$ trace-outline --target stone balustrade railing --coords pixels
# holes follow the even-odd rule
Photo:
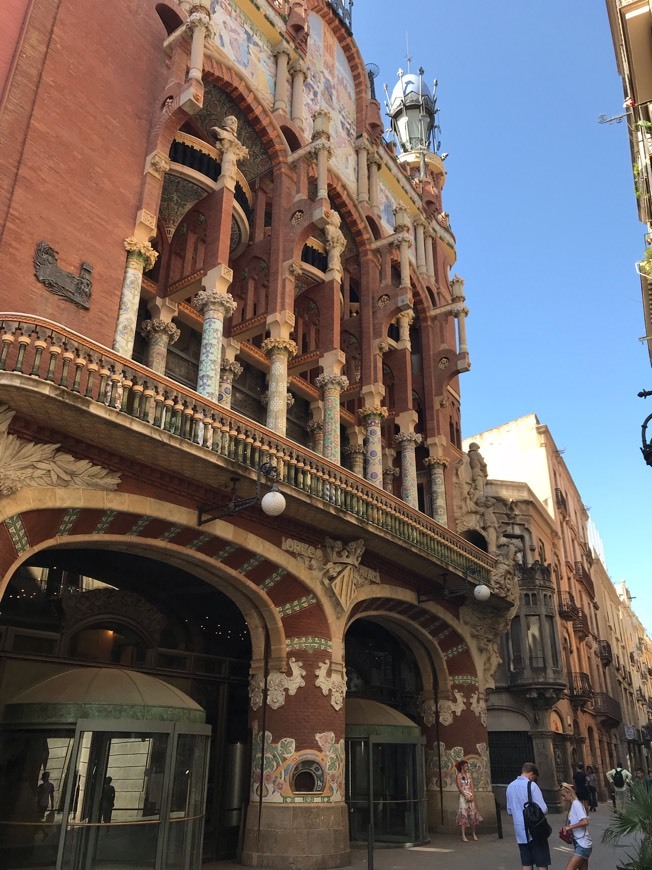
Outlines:
[[[0,386],[4,370],[43,381],[129,416],[200,446],[217,460],[224,458],[254,475],[264,462],[275,463],[279,481],[289,493],[299,491],[341,512],[394,536],[461,574],[471,574],[477,583],[488,582],[495,560],[417,510],[342,467],[216,403],[153,371],[53,322],[37,317],[12,313],[0,315]]]

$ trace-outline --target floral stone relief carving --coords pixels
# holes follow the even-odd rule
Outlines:
[[[285,691],[294,696],[299,688],[305,686],[303,678],[306,673],[301,663],[292,658],[288,661],[292,673],[288,675],[279,671],[271,672],[267,678],[267,704],[273,709],[277,709],[284,705],[286,698]],[[249,697],[252,710],[256,710],[262,707],[264,691],[264,677],[258,673],[251,673],[249,684]]]
[[[346,693],[346,676],[342,673],[337,673],[334,668],[329,678],[327,673],[332,663],[327,660],[320,663],[315,673],[317,677],[315,685],[320,688],[325,696],[330,693],[331,697],[331,704],[335,710],[340,710],[343,706]]]
[[[266,731],[262,733],[258,732],[258,725],[254,722],[254,735],[252,751],[252,771],[251,790],[252,798],[258,800],[262,797],[265,802],[284,803],[330,803],[344,801],[344,770],[345,752],[343,739],[337,741],[333,732],[329,731],[315,734],[315,739],[319,749],[305,749],[297,751],[294,738],[286,737],[274,743],[272,734]],[[306,761],[313,761],[318,763],[325,772],[322,791],[294,794],[291,785],[291,774],[297,764]]]
[[[79,460],[59,450],[59,445],[34,443],[9,434],[8,430],[15,413],[6,404],[0,404],[0,497],[13,494],[24,488],[69,486],[100,490],[115,490],[120,482],[120,475],[85,460]]]

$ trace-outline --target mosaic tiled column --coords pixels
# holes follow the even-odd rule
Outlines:
[[[387,409],[381,406],[362,408],[359,413],[364,426],[366,443],[365,452],[365,478],[377,486],[382,488],[382,424],[387,416]]]
[[[350,385],[348,379],[344,376],[332,374],[322,374],[315,381],[315,386],[323,390],[324,412],[324,423],[323,456],[333,462],[339,464],[341,459],[340,448],[340,393]]]
[[[270,361],[270,366],[268,379],[267,428],[285,437],[287,424],[288,360],[297,354],[297,346],[295,342],[289,339],[277,338],[269,338],[264,341],[261,348]]]
[[[421,443],[422,439],[422,435],[412,432],[397,433],[394,440],[396,444],[400,447],[401,457],[401,473],[402,477],[401,494],[402,499],[409,505],[418,509],[417,475],[415,451],[417,445]]]
[[[394,493],[394,482],[399,473],[399,469],[393,466],[384,466],[383,471],[383,487],[387,492]]]
[[[165,375],[168,349],[169,345],[173,344],[179,339],[180,331],[173,323],[158,318],[144,321],[141,325],[141,333],[148,342],[147,366],[157,373]]]
[[[310,420],[307,427],[311,437],[311,449],[315,452],[323,455],[324,449],[324,422],[321,420]]]
[[[131,237],[124,240],[124,246],[127,252],[127,256],[113,345],[113,350],[125,357],[131,357],[133,349],[142,282],[143,271],[151,269],[159,255],[148,242],[138,242],[135,238]]]
[[[239,377],[243,370],[242,365],[234,360],[226,360],[222,359],[220,367],[220,380],[218,394],[218,402],[226,408],[231,408],[232,402],[233,381]]]
[[[441,525],[447,527],[448,525],[446,498],[445,470],[449,462],[442,457],[429,457],[423,462],[430,470],[431,493],[433,518]]]
[[[345,454],[349,455],[350,461],[351,471],[361,477],[364,477],[364,465],[365,451],[363,445],[349,445],[344,450]]]
[[[218,401],[224,318],[230,315],[235,311],[237,304],[231,295],[215,289],[207,290],[202,289],[194,298],[194,305],[204,316],[197,386],[197,392],[214,401]]]

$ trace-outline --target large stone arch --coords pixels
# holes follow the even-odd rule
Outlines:
[[[301,566],[289,555],[259,536],[224,521],[215,520],[205,532],[194,525],[196,512],[157,500],[129,494],[65,490],[27,490],[3,501],[0,511],[0,593],[4,591],[13,573],[35,553],[48,548],[114,548],[165,560],[193,574],[228,595],[241,610],[250,627],[254,662],[264,657],[265,628],[269,634],[270,666],[285,668],[288,651],[314,646],[316,637],[325,649],[332,650],[332,626],[335,620],[331,605],[301,572]],[[309,609],[311,626],[310,640],[303,633],[305,614]]]

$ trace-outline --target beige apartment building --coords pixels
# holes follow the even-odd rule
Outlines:
[[[541,771],[541,784],[550,806],[558,805],[558,783],[569,777],[578,761],[598,769],[600,799],[607,799],[605,773],[618,761],[632,769],[649,767],[652,709],[650,655],[652,644],[632,608],[632,599],[624,583],[614,586],[605,568],[602,547],[573,478],[547,426],[531,414],[466,439],[463,447],[473,453],[477,444],[487,466],[488,480],[486,494],[493,498],[499,552],[509,549],[517,563],[520,606],[503,641],[502,661],[495,674],[495,688],[488,700],[488,730],[493,784],[499,794],[524,756],[533,757]]]

